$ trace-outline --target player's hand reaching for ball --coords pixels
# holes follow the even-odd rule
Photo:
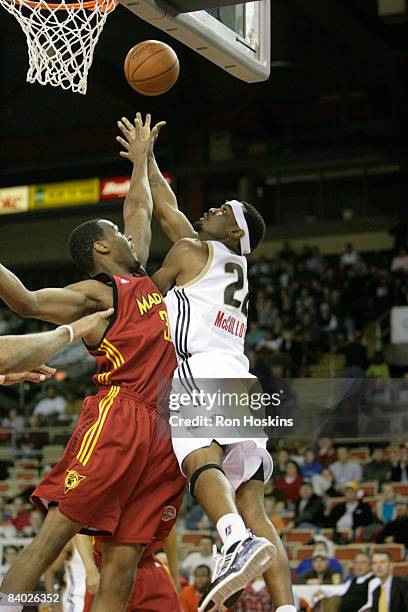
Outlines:
[[[120,155],[128,159],[133,162],[138,158],[148,156],[152,153],[154,144],[159,134],[160,130],[166,122],[162,121],[157,123],[151,129],[151,115],[147,113],[144,124],[141,113],[137,112],[134,122],[134,126],[125,116],[118,122],[118,126],[122,133],[124,138],[119,136],[115,139],[124,147],[125,151],[121,151]]]

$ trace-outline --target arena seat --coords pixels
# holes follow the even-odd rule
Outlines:
[[[352,530],[344,529],[338,532],[341,537],[348,540],[351,540],[353,536]],[[329,529],[324,529],[320,530],[320,534],[327,538],[327,539],[331,539],[333,535],[334,530],[331,528]]]
[[[297,546],[292,549],[293,560],[296,561],[301,561],[308,558],[311,558],[313,554],[314,550],[314,546],[309,546],[304,545],[300,546]]]
[[[407,496],[408,496],[408,483],[403,483],[395,482],[390,484],[394,485],[393,486],[398,495]]]
[[[201,531],[186,531],[181,534],[180,544],[187,544],[197,546],[201,538],[207,536],[211,536],[211,534],[208,530],[207,532]]]
[[[368,482],[363,482],[359,484],[359,488],[363,490],[365,495],[370,496],[374,496],[378,494],[378,482],[376,481],[366,481]]]
[[[367,549],[367,545],[358,545],[353,544],[349,545],[341,546],[336,546],[334,555],[337,560],[342,562],[347,561],[354,559],[355,555],[361,552],[363,552]]]
[[[390,554],[392,561],[397,563],[404,561],[405,557],[405,546],[401,544],[376,544],[372,546],[372,552],[379,551],[377,550],[386,551]]]
[[[353,448],[349,450],[349,454],[351,458],[356,459],[362,463],[366,463],[369,457],[370,452],[368,448],[366,447],[360,447],[356,448]]]
[[[285,535],[286,542],[291,543],[307,544],[314,536],[315,532],[311,530],[299,529],[293,529]]]
[[[395,563],[393,566],[393,573],[400,576],[408,576],[408,562],[401,562],[399,563]]]
[[[8,480],[2,480],[4,481],[0,481],[0,494],[10,494],[12,489],[12,486],[10,481]]]

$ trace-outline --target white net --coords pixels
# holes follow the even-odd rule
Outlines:
[[[109,14],[117,5],[117,0],[101,0],[73,3],[62,1],[57,4],[49,4],[42,0],[38,2],[26,0],[0,0],[1,5],[17,19],[23,30],[27,40],[29,59],[29,69],[27,73],[27,82],[34,83],[47,84],[80,93],[85,95],[87,88],[87,76],[93,60],[94,50]]]

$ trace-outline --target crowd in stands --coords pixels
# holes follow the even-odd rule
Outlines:
[[[408,258],[404,249],[390,261],[390,255],[363,256],[357,253],[351,244],[347,244],[341,256],[322,256],[317,248],[305,247],[301,253],[295,253],[287,242],[282,251],[272,258],[263,257],[249,264],[249,273],[251,292],[250,324],[246,339],[248,352],[253,365],[262,370],[272,357],[275,365],[280,364],[287,375],[307,377],[309,366],[317,363],[323,354],[330,352],[344,353],[349,376],[390,376],[382,354],[378,352],[373,364],[368,358],[361,334],[368,324],[387,312],[391,307],[406,304],[408,292],[408,265],[404,265]]]

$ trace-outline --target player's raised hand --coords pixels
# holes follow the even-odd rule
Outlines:
[[[118,121],[118,126],[122,133],[124,138],[120,137],[117,137],[117,141],[126,149],[120,153],[120,155],[129,159],[133,160],[133,158],[129,156],[130,150],[129,148],[133,142],[138,141],[147,145],[147,148],[142,148],[140,152],[149,155],[152,153],[154,144],[158,137],[160,130],[166,123],[165,121],[157,122],[152,129],[151,126],[151,115],[147,114],[144,122],[141,114],[139,111],[136,115],[134,125],[125,117]],[[132,146],[132,154],[134,148]]]

